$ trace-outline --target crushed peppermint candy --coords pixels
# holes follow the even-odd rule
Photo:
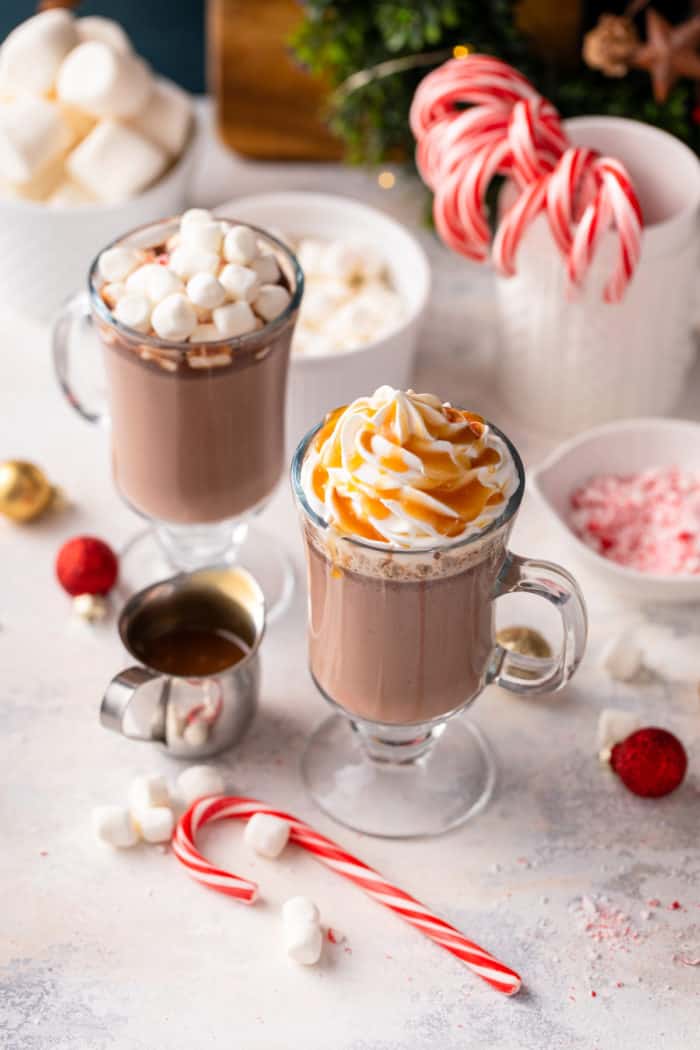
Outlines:
[[[685,473],[677,467],[652,469],[631,475],[597,475],[575,490],[570,501],[570,523],[577,536],[598,554],[623,566],[643,572],[667,575],[700,573],[700,473]]]

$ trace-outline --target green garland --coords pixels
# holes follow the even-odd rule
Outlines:
[[[665,128],[700,152],[700,124],[693,119],[692,87],[687,80],[677,84],[664,106],[654,103],[647,74],[634,70],[621,80],[612,80],[582,65],[575,70],[562,72],[536,58],[515,23],[516,0],[405,0],[396,3],[391,0],[305,0],[305,17],[291,41],[295,56],[314,73],[325,76],[336,88],[357,72],[388,60],[466,44],[473,49],[497,56],[518,68],[553,102],[564,116],[583,114],[613,114],[636,118]],[[349,93],[339,91],[329,114],[329,124],[345,143],[349,160],[369,162],[410,157],[414,146],[406,118],[412,95],[427,69],[419,67],[377,79]]]

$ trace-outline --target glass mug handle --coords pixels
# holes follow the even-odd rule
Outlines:
[[[107,420],[105,411],[90,407],[78,396],[71,380],[71,349],[76,328],[84,330],[93,327],[88,292],[79,292],[64,304],[54,323],[52,335],[52,351],[55,373],[61,388],[67,400],[80,416],[90,423],[104,424]]]
[[[563,630],[563,642],[559,654],[550,658],[536,658],[513,652],[497,644],[492,657],[492,670],[489,681],[519,694],[553,692],[564,686],[574,673],[583,656],[587,634],[587,617],[585,603],[577,582],[566,570],[555,564],[545,561],[523,558],[508,552],[493,593],[494,598],[510,593],[519,592],[537,595],[552,603],[560,614]]]

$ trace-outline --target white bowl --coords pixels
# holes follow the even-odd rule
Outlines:
[[[184,208],[196,148],[197,136],[196,129],[186,150],[159,181],[139,195],[111,205],[91,204],[70,208],[51,207],[41,202],[0,198],[0,304],[41,321],[50,318],[68,296],[84,286],[90,263],[105,245],[137,226],[179,213]]]
[[[430,269],[425,253],[416,240],[402,225],[376,209],[342,196],[305,192],[281,192],[238,198],[217,209],[219,213],[292,237],[311,237],[323,240],[353,238],[375,244],[384,257],[394,287],[404,301],[405,315],[400,325],[379,340],[357,349],[315,357],[293,356],[291,361],[287,409],[287,449],[291,453],[308,430],[317,424],[329,410],[368,394],[384,383],[403,389],[410,385],[420,326],[426,307],[430,286]]]
[[[577,537],[568,522],[570,496],[575,489],[593,475],[604,473],[635,473],[649,468],[678,466],[682,470],[697,472],[700,468],[700,424],[691,421],[657,418],[640,418],[598,426],[560,445],[530,476],[533,490],[551,514],[552,519],[566,535],[583,563],[618,592],[637,601],[692,602],[700,600],[700,575],[661,575],[646,573],[619,565],[599,555]]]

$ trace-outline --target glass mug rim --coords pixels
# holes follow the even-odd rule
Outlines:
[[[268,345],[293,319],[299,307],[304,289],[304,275],[296,256],[286,244],[263,228],[248,222],[244,223],[226,216],[214,216],[215,221],[226,221],[236,225],[246,225],[283,255],[290,267],[294,280],[294,288],[290,290],[290,301],[281,314],[255,331],[239,336],[207,341],[203,346],[214,349],[219,348],[247,349],[251,347]],[[121,244],[133,236],[146,233],[151,228],[168,227],[178,223],[181,216],[176,215],[141,224],[114,238],[97,253],[88,270],[88,295],[91,307],[100,319],[130,341],[136,341],[148,347],[167,351],[180,356],[192,350],[192,344],[181,341],[165,340],[153,335],[141,333],[121,323],[104,302],[98,291],[96,280],[100,256],[106,251]]]
[[[437,544],[412,548],[402,548],[379,543],[340,533],[339,538],[344,542],[356,547],[407,559],[424,557],[428,554],[453,552],[469,546],[495,534],[514,518],[522,502],[525,488],[525,469],[519,453],[509,438],[496,426],[485,420],[486,425],[503,441],[511,456],[517,472],[518,484],[501,514],[485,528],[471,535],[448,544]],[[296,501],[306,516],[317,528],[327,530],[332,526],[309,505],[301,480],[301,472],[306,453],[313,439],[326,421],[321,419],[301,440],[293,456],[291,467],[291,477],[293,490]]]

